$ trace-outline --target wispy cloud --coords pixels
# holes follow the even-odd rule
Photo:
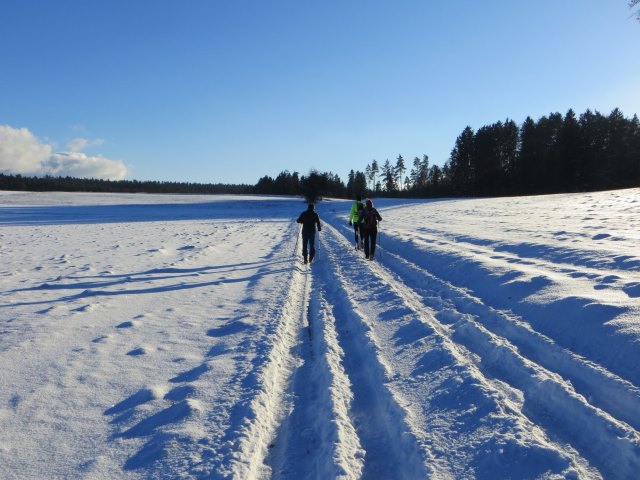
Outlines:
[[[67,145],[67,149],[72,152],[78,152],[90,147],[99,146],[103,144],[105,140],[99,139],[76,138],[70,141]]]
[[[129,169],[123,161],[110,159],[99,155],[87,155],[81,151],[86,148],[102,144],[103,140],[90,140],[82,138],[73,139],[67,146],[68,152],[55,152],[52,145],[42,141],[26,128],[15,128],[8,125],[0,125],[0,172],[7,174],[18,174],[36,176],[42,176],[46,175],[84,177],[117,180],[125,178]]]

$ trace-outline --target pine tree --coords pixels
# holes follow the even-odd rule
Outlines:
[[[354,195],[360,194],[361,195],[365,195],[367,190],[367,179],[364,173],[357,171],[354,178]]]
[[[348,176],[347,189],[347,196],[352,199],[355,195],[355,174],[353,169],[349,172]]]
[[[400,190],[403,190],[402,178],[406,169],[402,155],[398,155],[395,167],[394,168],[394,172],[396,179],[400,185]]]
[[[410,172],[409,178],[410,180],[412,190],[416,190],[417,189],[419,173],[420,173],[420,159],[419,157],[415,157],[413,161],[413,167]]]
[[[430,171],[429,164],[429,159],[428,155],[424,154],[423,153],[423,157],[420,163],[419,170],[418,181],[419,187],[424,195],[426,195],[428,187],[429,181],[429,175]]]
[[[516,192],[515,181],[515,173],[517,162],[518,139],[519,129],[516,123],[512,120],[506,119],[503,125],[500,133],[499,152],[503,179],[503,183],[500,187],[501,194],[513,194]]]
[[[391,164],[388,158],[383,167],[382,172],[382,176],[384,183],[385,190],[389,193],[394,193],[397,191],[397,187],[396,174],[394,169]]]
[[[375,185],[375,191],[379,190],[377,181],[376,180],[378,177],[379,171],[379,166],[377,160],[374,159],[371,164],[371,180],[373,185]]]
[[[564,192],[579,191],[583,181],[584,173],[582,169],[580,154],[580,126],[573,110],[569,109],[564,117],[559,139],[560,147],[560,160],[559,171],[561,190]]]
[[[537,150],[536,129],[536,125],[532,118],[528,116],[520,128],[519,139],[518,162],[515,170],[516,182],[516,191],[522,194],[533,193],[534,191],[533,173],[536,167]]]
[[[435,165],[429,169],[428,175],[429,183],[435,195],[438,195],[441,190],[442,186],[443,175],[442,171],[439,166]]]
[[[606,188],[615,188],[616,185],[625,184],[624,172],[625,154],[628,146],[627,129],[628,123],[619,109],[615,108],[610,114],[607,120],[608,129],[607,130],[607,149],[606,154],[607,162],[606,173],[608,181]]]
[[[455,145],[451,153],[449,163],[451,187],[454,195],[470,195],[472,186],[475,182],[474,159],[474,133],[471,127],[467,126],[456,140]]]

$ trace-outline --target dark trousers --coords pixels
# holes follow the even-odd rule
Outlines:
[[[360,242],[362,242],[364,238],[362,226],[361,224],[355,224],[354,222],[354,232],[356,245],[358,242],[360,237]]]
[[[302,231],[302,250],[303,256],[306,261],[308,254],[310,259],[313,259],[315,252],[315,231],[306,232]]]
[[[374,257],[376,247],[377,229],[363,229],[364,241],[364,248],[366,258]]]

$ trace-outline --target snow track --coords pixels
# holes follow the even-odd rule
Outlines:
[[[334,322],[326,308],[326,303],[314,293],[305,311],[306,325],[304,339],[299,347],[300,365],[293,382],[294,407],[290,416],[283,425],[276,441],[276,449],[273,462],[273,478],[299,479],[304,478],[359,478],[362,467],[362,450],[349,414],[351,391],[349,382],[341,365],[343,353],[337,344]],[[278,446],[278,439],[283,444]]]
[[[471,379],[479,384],[486,398],[496,402],[495,408],[502,412],[510,430],[519,431],[513,438],[531,437],[525,441],[529,448],[536,443],[534,450],[546,449],[549,459],[556,455],[556,468],[565,475],[572,471],[581,477],[632,478],[640,468],[640,436],[638,432],[640,413],[640,392],[636,386],[600,365],[586,359],[559,345],[544,334],[536,331],[512,312],[495,309],[464,289],[455,286],[402,256],[382,250],[383,265],[378,264],[381,255],[373,262],[366,262],[350,249],[350,229],[341,226],[343,235],[332,229],[324,236],[327,250],[335,252],[329,260],[336,271],[336,278],[346,285],[335,298],[351,298],[354,313],[367,309],[366,315],[358,314],[368,326],[368,338],[378,338],[381,363],[399,367],[398,359],[409,356],[415,357],[429,345],[428,354],[449,360],[465,381]],[[434,437],[428,421],[429,409],[416,408],[404,399],[397,402],[408,405],[405,417],[426,426],[422,441],[423,445],[442,445],[446,439]],[[440,475],[464,476],[469,472],[438,470],[436,465],[457,464],[453,459],[441,461],[437,449],[423,451],[428,468]],[[393,392],[393,378],[400,377],[399,385],[412,397],[407,387],[420,369],[415,367],[404,376],[399,372],[386,372]],[[403,330],[411,341],[394,352],[392,340],[402,337]],[[404,319],[404,324],[390,329],[389,320]],[[362,297],[360,285],[373,294],[373,300]],[[433,391],[419,402],[428,406]],[[393,307],[385,312],[382,302]],[[375,292],[388,292],[378,296]]]
[[[532,452],[545,451],[563,471],[571,468],[570,455],[547,446],[548,440],[541,442],[530,431],[537,430],[514,405],[509,395],[493,381],[486,379],[478,367],[474,356],[466,347],[451,339],[448,327],[436,321],[432,310],[424,307],[417,294],[375,262],[366,262],[358,257],[349,255],[346,262],[338,259],[348,244],[330,228],[324,239],[330,253],[329,264],[335,265],[332,279],[324,271],[324,264],[315,270],[333,289],[341,287],[340,291],[331,293],[330,298],[345,298],[333,308],[340,313],[343,330],[350,339],[345,345],[345,358],[351,358],[358,367],[353,371],[371,371],[369,385],[374,385],[377,397],[388,398],[386,410],[391,412],[386,423],[400,426],[390,443],[402,446],[401,451],[413,461],[392,462],[394,466],[402,465],[406,470],[393,472],[388,478],[458,477],[472,475],[473,469],[459,470],[458,456],[468,456],[469,464],[483,461],[478,452],[470,450],[466,439],[458,443],[454,438],[454,433],[440,423],[442,419],[469,415],[470,411],[436,407],[430,397],[434,392],[449,393],[451,385],[443,388],[439,385],[447,373],[468,384],[469,394],[477,397],[475,401],[485,405],[486,411],[477,415],[478,426],[470,431],[470,438],[481,442],[483,423],[518,433],[513,436],[529,437],[526,442],[516,441],[512,447],[530,451],[528,455],[539,460]],[[371,410],[362,431],[375,431],[377,436],[391,434],[374,420],[381,414]],[[426,362],[419,362],[425,355],[434,355],[437,359],[430,372],[432,379],[427,379]],[[364,478],[376,478],[372,472],[379,471],[379,466],[374,465]],[[374,458],[382,451],[372,445],[369,457]],[[488,460],[499,452],[484,452]],[[425,375],[415,379],[421,365]],[[369,355],[363,359],[361,352],[369,350]]]
[[[14,225],[16,212],[0,210],[5,265],[0,273],[0,384],[0,477],[5,478],[150,478],[311,480],[316,479],[631,479],[640,471],[640,281],[640,256],[636,256],[640,191],[501,200],[428,201],[380,200],[384,221],[377,258],[369,262],[351,244],[353,232],[344,219],[349,202],[326,201],[319,205],[324,230],[319,234],[319,254],[312,265],[301,265],[297,225],[291,221],[302,207],[298,199],[208,198],[199,206],[180,197],[166,210],[163,196],[158,206],[71,208],[61,205],[27,209],[34,225]],[[60,448],[50,451],[52,437]],[[115,222],[126,213],[131,221]]]
[[[278,319],[273,332],[269,332],[265,342],[268,346],[256,368],[257,384],[254,397],[250,399],[249,415],[245,417],[245,423],[236,438],[238,444],[232,463],[233,478],[255,478],[269,474],[263,467],[276,429],[286,414],[288,403],[285,395],[292,374],[296,366],[292,352],[298,340],[304,317],[299,314],[305,302],[308,289],[307,281],[309,277],[294,268],[283,289],[285,296],[274,296],[267,304],[265,310],[266,315]]]
[[[426,303],[432,302],[434,291],[447,300],[439,300],[437,318],[450,326],[455,340],[463,344],[480,356],[486,374],[503,380],[524,393],[525,399],[524,411],[539,425],[546,425],[548,430],[577,448],[609,478],[626,478],[633,475],[640,464],[640,446],[638,430],[640,414],[640,391],[637,386],[611,372],[604,366],[589,360],[560,345],[545,335],[532,329],[531,324],[521,321],[517,315],[507,310],[497,310],[462,289],[455,287],[402,257],[391,254],[387,256],[389,267],[415,285],[421,285],[419,290]]]
[[[489,378],[497,378],[523,394],[524,398],[523,413],[536,424],[543,426],[554,436],[567,441],[585,453],[587,457],[605,473],[622,472],[624,477],[633,475],[640,467],[638,460],[640,451],[637,432],[601,409],[596,408],[574,391],[573,386],[559,376],[521,355],[519,350],[505,337],[494,334],[485,328],[482,316],[475,316],[449,310],[445,317],[449,325],[447,336],[467,350],[476,354],[479,359],[474,361],[482,373]],[[613,384],[612,389],[635,402],[634,391],[625,389],[623,381]],[[597,392],[600,398],[606,398],[612,391]],[[629,414],[628,410],[622,408],[623,414]],[[431,321],[437,321],[434,315]],[[440,325],[434,327],[442,330]]]
[[[393,393],[387,386],[388,372],[375,338],[366,318],[358,310],[357,301],[351,293],[353,286],[341,272],[340,266],[336,264],[335,251],[330,251],[328,261],[313,268],[319,280],[316,294],[321,296],[326,311],[318,318],[327,323],[333,334],[331,340],[341,352],[340,358],[350,385],[352,398],[350,414],[364,451],[363,477],[368,478],[378,476],[384,478],[423,478],[426,474],[425,463],[416,444],[416,440],[405,417],[406,413],[399,404]]]

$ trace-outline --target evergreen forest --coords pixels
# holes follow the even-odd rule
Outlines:
[[[346,183],[335,173],[312,171],[305,175],[285,170],[275,178],[264,176],[255,184],[220,184],[121,180],[117,181],[66,177],[27,177],[0,172],[0,190],[173,193],[196,194],[258,194],[303,195],[311,202],[323,197],[352,198],[356,195],[419,197],[476,197],[507,196],[605,190],[640,186],[640,122],[637,115],[627,119],[618,108],[607,115],[589,110],[578,116],[572,109],[565,114],[553,113],[535,120],[528,116],[520,126],[509,119],[475,129],[467,126],[456,139],[449,157],[443,165],[430,164],[429,156],[425,154],[410,161],[400,155],[395,159],[382,162],[373,159],[363,170],[350,170]]]

